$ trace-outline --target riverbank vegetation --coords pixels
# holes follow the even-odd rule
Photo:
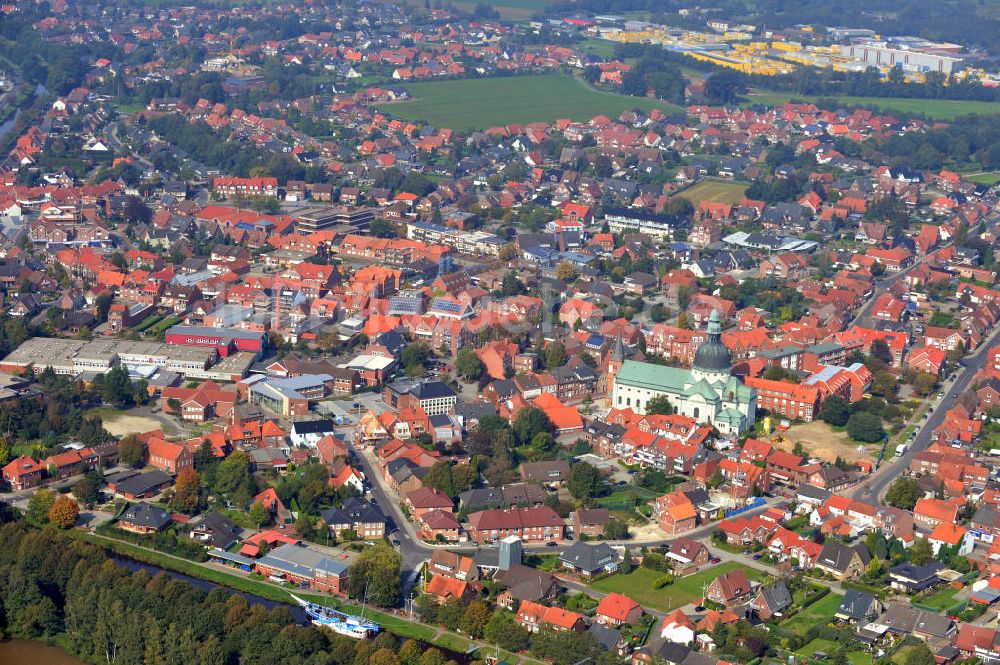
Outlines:
[[[401,645],[397,637],[385,632],[372,641],[356,641],[315,628],[296,625],[289,607],[268,609],[220,587],[207,592],[163,574],[152,577],[145,571],[132,572],[112,563],[102,549],[49,529],[36,529],[23,522],[10,522],[0,528],[0,576],[7,582],[0,586],[0,622],[7,636],[56,642],[73,654],[90,662],[123,665],[153,665],[172,663],[204,665],[283,663],[317,665],[348,665],[377,662],[381,665],[450,665],[443,651],[414,641]]]

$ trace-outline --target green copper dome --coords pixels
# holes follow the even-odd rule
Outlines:
[[[721,327],[718,312],[713,310],[708,320],[707,329],[708,339],[698,347],[693,364],[693,368],[706,372],[724,372],[728,373],[731,369],[731,354],[721,341]]]

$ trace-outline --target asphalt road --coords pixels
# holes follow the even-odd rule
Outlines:
[[[984,367],[989,355],[988,352],[996,338],[996,330],[981,345],[974,354],[965,357],[961,362],[963,369],[947,390],[945,397],[936,401],[929,412],[929,416],[920,427],[919,433],[903,455],[882,466],[871,478],[853,491],[853,498],[871,505],[879,505],[882,496],[892,481],[908,468],[916,452],[924,450],[930,446],[932,433],[943,421],[948,410],[952,407],[959,396],[969,389],[977,373]]]
[[[882,279],[876,282],[872,297],[868,299],[865,303],[855,314],[848,325],[848,327],[860,324],[869,314],[879,296],[890,289],[896,282],[902,279],[911,271],[921,264],[923,259],[915,261],[913,265],[905,269],[883,277]]]

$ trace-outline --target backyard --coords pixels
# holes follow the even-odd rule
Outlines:
[[[781,627],[803,637],[813,626],[822,625],[831,622],[843,598],[841,595],[830,593],[785,621],[781,623]]]
[[[837,650],[838,643],[831,640],[816,638],[795,652],[798,655],[812,659],[815,653],[830,654]],[[873,659],[869,654],[860,652],[847,652],[846,655],[851,665],[871,665]],[[822,662],[823,659],[816,658],[814,662]]]
[[[925,599],[920,601],[920,604],[932,608],[939,611],[943,611],[947,610],[958,603],[955,597],[961,589],[955,588],[947,585],[946,587],[937,592]]]
[[[562,118],[585,122],[598,115],[617,117],[622,111],[637,108],[647,111],[658,107],[672,113],[683,113],[679,107],[645,98],[636,98],[593,90],[572,76],[553,75],[453,80],[405,84],[413,99],[389,105],[385,108],[392,114],[408,120],[424,120],[435,126],[461,131],[479,130],[516,123],[549,122]]]
[[[614,575],[597,581],[592,585],[595,589],[607,593],[616,592],[624,594],[642,605],[666,611],[681,607],[701,598],[706,586],[724,573],[739,568],[743,568],[749,580],[767,583],[771,579],[766,573],[732,562],[727,562],[692,575],[676,579],[673,583],[658,589],[654,588],[654,582],[665,574],[661,571],[643,567],[637,567],[627,575]]]
[[[687,199],[697,208],[702,201],[707,201],[734,205],[742,201],[745,197],[745,193],[748,186],[746,183],[718,180],[703,180],[697,184],[677,193],[677,196]]]

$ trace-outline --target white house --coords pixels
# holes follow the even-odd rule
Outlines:
[[[293,445],[300,446],[316,447],[317,442],[326,436],[334,434],[335,428],[332,420],[309,420],[307,421],[300,421],[293,423],[290,434],[290,440]]]
[[[972,532],[960,526],[950,523],[938,524],[928,537],[928,541],[931,545],[936,557],[941,547],[953,547],[958,546],[957,555],[966,556],[972,553],[975,546],[975,538]]]
[[[695,640],[696,632],[695,626],[687,616],[678,608],[665,617],[661,623],[659,631],[662,639],[678,644],[689,645]]]

